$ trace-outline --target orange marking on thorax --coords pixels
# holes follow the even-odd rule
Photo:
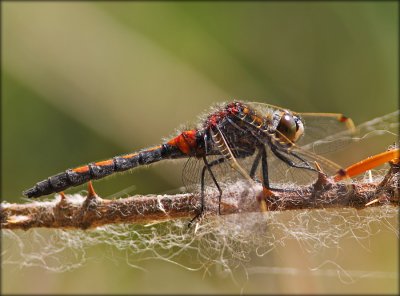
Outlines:
[[[84,173],[89,171],[89,167],[86,165],[87,166],[83,166],[76,168],[72,169],[72,171],[79,173]]]
[[[399,162],[400,156],[399,149],[390,150],[370,157],[352,165],[345,169],[345,175],[337,174],[334,178],[335,181],[339,181],[347,177],[347,178],[355,176],[387,162],[393,161],[394,162]]]

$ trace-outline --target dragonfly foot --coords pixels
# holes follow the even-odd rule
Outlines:
[[[257,195],[257,199],[260,205],[260,211],[263,212],[267,212],[268,210],[268,206],[267,202],[270,197],[274,196],[274,193],[269,189],[265,187],[263,187],[263,190]]]
[[[189,229],[194,223],[195,222],[199,221],[204,217],[205,211],[203,208],[189,221],[188,226]]]

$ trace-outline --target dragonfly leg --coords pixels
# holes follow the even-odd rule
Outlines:
[[[203,167],[201,175],[201,207],[199,213],[194,217],[193,217],[189,223],[189,227],[190,227],[192,223],[202,215],[204,211],[205,197],[204,198],[205,190],[205,175],[206,171],[208,171],[211,177],[219,192],[218,213],[221,214],[220,210],[220,206],[222,194],[222,191],[211,169],[211,167],[212,167],[221,163],[225,161],[226,159],[225,157],[221,157],[209,163],[208,162],[205,156],[203,158],[205,164]]]
[[[268,189],[272,189],[270,187],[269,181],[268,170],[267,156],[265,146],[262,146],[260,149],[261,158],[262,168],[262,172],[263,186]]]
[[[292,167],[305,169],[310,170],[316,172],[318,172],[315,168],[311,167],[308,162],[298,155],[293,152],[291,152],[291,155],[300,160],[305,164],[303,165],[299,165],[295,163],[276,149],[272,147],[271,148],[272,152],[281,160],[288,164],[288,165]]]
[[[249,175],[251,178],[251,179],[255,180],[255,175],[258,167],[260,163],[261,157],[261,150],[259,150],[253,162]],[[264,149],[265,151],[265,148]]]
[[[253,163],[250,173],[251,178],[254,179],[257,168],[260,162],[261,162],[262,168],[262,181],[263,187],[269,190],[278,191],[283,191],[283,189],[279,188],[272,188],[269,183],[268,164],[267,157],[267,153],[264,145],[263,145],[259,147],[259,151]]]
[[[260,208],[261,212],[264,212],[268,210],[267,202],[268,198],[269,197],[273,195],[272,191],[270,190],[275,190],[270,187],[269,181],[268,168],[267,155],[266,150],[264,145],[262,145],[259,149],[259,153],[261,157],[262,173],[262,181],[263,189],[261,193],[257,195],[257,200],[258,200],[260,204]]]

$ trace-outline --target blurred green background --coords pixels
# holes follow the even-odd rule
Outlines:
[[[265,102],[304,112],[343,112],[359,123],[398,109],[398,2],[217,2],[164,2],[100,2],[96,3],[76,2],[2,2],[2,175],[1,198],[9,202],[21,202],[21,191],[40,180],[71,167],[129,152],[159,143],[163,137],[169,137],[180,124],[197,121],[197,116],[214,103],[236,99]],[[147,265],[148,273],[133,269],[122,262],[91,262],[69,273],[55,274],[33,267],[20,270],[3,268],[2,289],[4,293],[175,293],[237,293],[241,290],[226,279],[203,277],[202,273],[189,272],[171,264],[154,262]],[[261,293],[308,293],[395,292],[398,279],[380,279],[372,283],[363,279],[351,285],[343,285],[339,280],[330,278],[311,280],[312,284],[295,285],[294,277],[286,275],[277,279],[275,287],[265,286],[262,277],[252,277],[244,292]],[[110,196],[133,185],[130,194],[162,193],[181,186],[179,164],[166,163],[96,182],[95,188],[103,196]],[[363,259],[372,264],[362,268],[392,271],[396,269],[396,239],[393,234],[371,240],[373,252],[365,252]],[[379,152],[387,148],[387,143],[380,143],[371,150]],[[347,249],[355,255],[360,247],[354,242]],[[360,155],[349,155],[348,162],[360,160]],[[286,254],[299,251],[295,247],[280,251]],[[78,192],[86,187],[79,187],[69,192]]]

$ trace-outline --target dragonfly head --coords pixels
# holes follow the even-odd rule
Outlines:
[[[302,119],[291,112],[286,110],[284,111],[279,111],[276,117],[277,121],[275,132],[275,137],[283,144],[292,144],[299,140],[299,138],[303,135],[304,131],[304,126],[301,120]]]

